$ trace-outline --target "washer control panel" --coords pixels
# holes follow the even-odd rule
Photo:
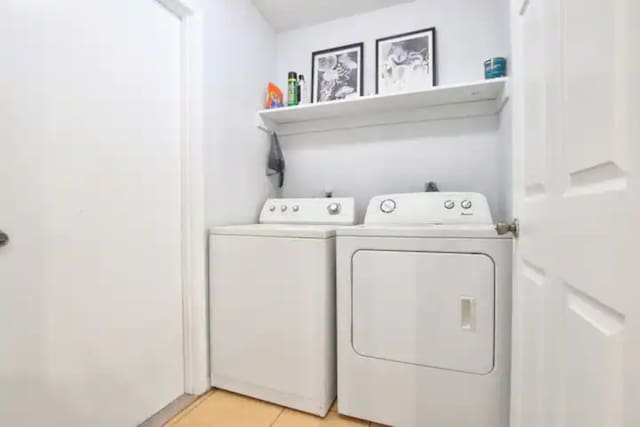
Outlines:
[[[424,193],[407,193],[375,196],[370,201],[365,218],[365,224],[493,224],[491,212],[486,198],[483,194],[477,193],[451,192],[426,192]]]
[[[275,224],[281,223],[286,224],[324,224],[351,225],[355,224],[355,203],[353,198],[309,198],[307,199],[268,199],[262,209],[260,216],[260,223]]]

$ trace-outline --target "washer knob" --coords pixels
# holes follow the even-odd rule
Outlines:
[[[281,207],[281,211],[284,212],[287,210],[287,206],[286,205],[282,205]]]
[[[330,215],[336,215],[340,213],[340,204],[338,203],[330,203],[327,207],[327,209]]]
[[[461,202],[461,207],[466,210],[466,209],[470,209],[472,206],[472,202],[468,200],[465,200]]]
[[[396,208],[396,206],[397,206],[395,201],[391,199],[387,199],[382,201],[380,205],[380,209],[383,213],[388,214],[392,213]]]
[[[298,205],[294,205],[292,208],[293,212],[298,212],[300,208],[299,207]]]
[[[453,209],[455,206],[455,205],[454,201],[450,200],[446,200],[444,204],[444,207],[449,210]]]
[[[272,212],[274,212],[276,210],[276,206],[272,205],[269,207],[269,211]]]

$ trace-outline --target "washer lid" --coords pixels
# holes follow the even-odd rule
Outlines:
[[[249,225],[243,225],[221,226],[210,228],[210,234],[215,235],[250,236],[302,238],[313,238],[324,239],[336,236],[336,226],[332,225],[272,224],[251,224]]]
[[[450,224],[446,225],[431,224],[419,225],[392,225],[376,224],[374,225],[365,225],[342,227],[336,232],[338,236],[384,237],[424,237],[429,238],[433,237],[440,238],[480,238],[503,239],[512,239],[507,235],[499,236],[493,225],[464,225],[466,224],[454,225]]]

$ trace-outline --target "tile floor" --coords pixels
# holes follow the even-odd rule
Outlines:
[[[221,390],[213,390],[204,395],[169,422],[165,427],[361,427],[385,427],[378,424],[343,416],[337,413],[335,403],[324,419],[269,403],[257,400]]]

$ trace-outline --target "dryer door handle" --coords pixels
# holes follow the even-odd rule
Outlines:
[[[462,296],[460,299],[461,318],[461,328],[466,331],[475,331],[476,321],[476,305],[475,298],[471,297]]]

